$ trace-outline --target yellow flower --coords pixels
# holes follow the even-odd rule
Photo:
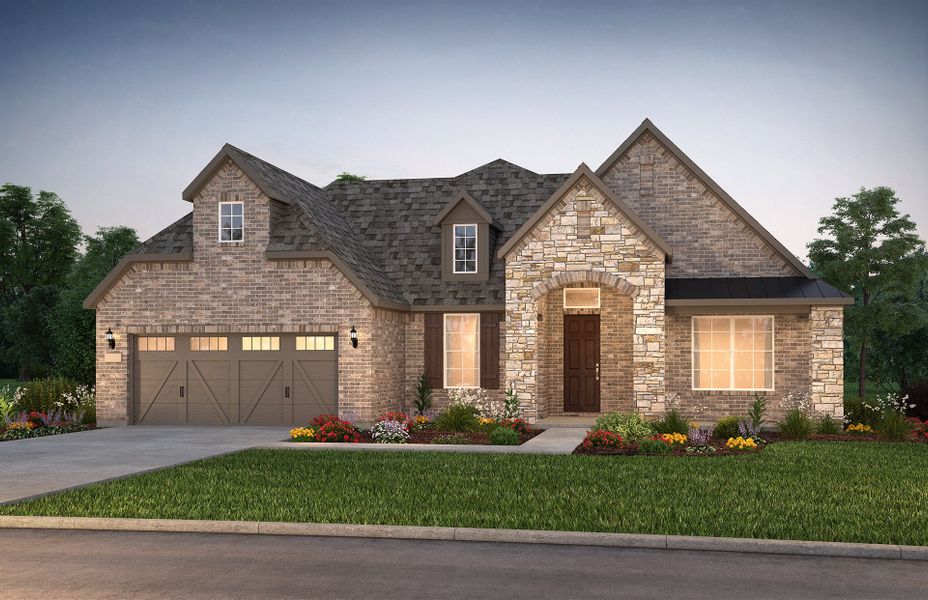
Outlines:
[[[291,440],[306,438],[312,439],[314,437],[315,433],[314,429],[310,428],[297,427],[290,430],[289,432]]]

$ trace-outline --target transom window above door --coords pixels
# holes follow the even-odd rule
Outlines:
[[[564,288],[563,308],[588,309],[596,309],[600,308],[600,288]]]
[[[477,224],[453,225],[453,273],[457,274],[466,273],[477,273]]]
[[[243,202],[221,202],[219,205],[219,242],[235,242],[243,240],[244,225],[243,218]]]

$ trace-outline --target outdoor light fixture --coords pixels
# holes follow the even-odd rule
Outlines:
[[[110,349],[115,349],[115,344],[116,344],[114,335],[111,329],[108,329],[105,333],[105,337],[108,343]]]
[[[350,338],[353,348],[358,348],[358,334],[353,324],[349,333]]]

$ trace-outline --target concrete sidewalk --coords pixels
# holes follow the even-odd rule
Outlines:
[[[558,427],[548,429],[520,446],[505,446],[469,444],[452,445],[446,444],[395,444],[361,443],[355,444],[316,442],[297,442],[279,441],[257,444],[259,448],[302,450],[318,450],[428,452],[468,453],[509,454],[570,454],[582,442],[587,430],[583,428]]]

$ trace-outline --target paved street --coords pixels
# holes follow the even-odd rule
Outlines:
[[[928,588],[928,572],[924,562],[756,555],[725,553],[486,543],[192,534],[15,530],[1,530],[0,598],[265,598],[661,598],[758,599],[851,598],[884,599],[921,597]]]
[[[8,501],[195,460],[286,439],[287,427],[155,427],[135,426],[109,428],[63,435],[4,442],[0,444],[0,503]]]

